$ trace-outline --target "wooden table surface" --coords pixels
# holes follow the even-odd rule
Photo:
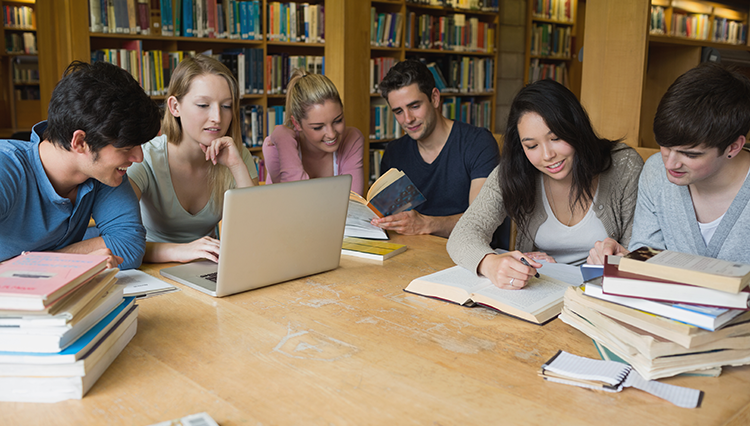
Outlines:
[[[676,377],[663,382],[704,390],[706,396],[700,409],[683,409],[636,389],[626,389],[619,393],[607,393],[547,382],[536,375],[540,365],[560,349],[584,356],[598,357],[591,339],[557,319],[541,327],[481,308],[467,308],[402,292],[411,279],[454,265],[445,252],[445,240],[432,236],[396,237],[392,240],[409,245],[407,251],[381,264],[344,256],[340,267],[333,271],[224,298],[217,299],[180,285],[182,291],[140,301],[137,335],[83,399],[52,404],[0,403],[0,425],[108,424],[145,425],[206,411],[221,425],[462,425],[466,424],[647,425],[750,425],[750,367],[725,368],[720,378]],[[143,269],[157,276],[160,265],[144,265]]]

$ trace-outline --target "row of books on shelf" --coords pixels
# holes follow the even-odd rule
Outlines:
[[[390,57],[378,57],[370,59],[370,93],[378,93],[380,83],[388,72],[398,61],[398,59]]]
[[[416,4],[420,4],[434,6],[453,7],[451,8],[483,11],[499,11],[499,4],[500,0],[406,0],[407,3]]]
[[[493,79],[495,62],[493,58],[482,58],[462,56],[450,56],[427,64],[428,69],[432,72],[436,86],[442,93],[475,93],[479,94],[492,92],[494,85]]]
[[[35,81],[22,81],[14,82],[14,96],[17,101],[34,100],[41,100],[40,89],[38,84],[38,80]]]
[[[378,47],[401,47],[401,37],[403,25],[403,15],[400,13],[378,13],[375,7],[372,7],[370,17],[370,45]]]
[[[373,104],[370,108],[370,125],[369,138],[372,140],[388,140],[397,138],[403,135],[403,131],[390,108],[387,104]]]
[[[0,401],[35,402],[56,402],[69,399],[81,399],[136,334],[138,310],[134,297],[123,297],[123,287],[116,284],[117,269],[106,269],[107,256],[31,252],[12,259],[1,265],[0,282]]]
[[[540,23],[534,23],[532,26],[530,46],[530,54],[545,57],[563,58],[567,59],[571,57],[572,46],[573,42],[572,30],[570,26],[559,26],[554,24]]]
[[[3,21],[4,27],[12,29],[36,29],[36,19],[33,8],[26,6],[4,5],[3,8]]]
[[[708,40],[719,43],[738,44],[745,44],[747,37],[747,22],[734,20],[718,16],[711,17],[706,14],[699,13],[673,12],[669,29],[666,20],[666,9],[662,6],[651,6],[650,17],[650,34],[665,35],[701,40]]]
[[[307,56],[289,55],[285,53],[263,56],[263,48],[234,48],[215,54],[209,51],[203,53],[213,56],[224,63],[233,73],[238,80],[241,93],[245,95],[266,93],[271,94],[280,94],[285,93],[290,74],[295,68],[302,68],[311,73],[323,74],[325,70],[324,58],[320,56]],[[114,64],[130,72],[148,94],[155,96],[164,95],[169,84],[170,77],[177,65],[184,57],[195,55],[196,51],[179,51],[143,50],[141,40],[134,40],[123,43],[122,49],[102,49],[91,52],[91,62],[104,61]]]
[[[559,21],[570,22],[574,21],[575,13],[574,0],[529,0],[532,1],[533,8],[532,15],[536,18],[549,19]]]
[[[750,322],[748,282],[750,278],[750,265],[746,265],[682,253],[641,248],[623,257],[608,257],[602,271],[602,277],[585,283],[583,288],[569,289],[565,295],[561,319],[591,337],[609,353],[631,365],[645,378],[653,379],[687,373],[718,376],[723,366],[749,364],[750,360]]]
[[[404,43],[406,48],[430,49],[454,51],[479,52],[492,53],[495,49],[495,40],[496,28],[494,24],[481,21],[475,17],[466,18],[465,14],[459,13],[439,16],[427,14],[418,15],[414,12],[410,12],[406,21],[405,38]]]
[[[39,73],[38,69],[27,69],[14,66],[13,69],[13,82],[30,82],[39,83]]]
[[[6,52],[10,54],[37,54],[36,34],[29,32],[25,32],[21,34],[15,33],[6,34]]]
[[[491,128],[492,108],[492,103],[488,100],[477,100],[472,97],[448,97],[443,99],[441,110],[442,115],[447,118],[471,124],[478,127]]]
[[[369,180],[370,186],[374,182],[380,177],[381,173],[381,163],[385,150],[386,149],[370,149],[369,155],[370,173]]]
[[[313,4],[292,2],[286,3],[274,2],[268,4],[267,40],[272,41],[291,42],[324,43],[325,39],[325,9],[323,4]]]
[[[529,72],[529,83],[545,79],[551,79],[568,87],[569,81],[567,66],[564,62],[558,63],[546,63],[537,59],[533,59],[530,61]]]
[[[264,114],[264,106],[251,104],[243,106],[240,110],[242,126],[243,143],[247,148],[261,147],[264,139],[271,134],[276,126],[283,125],[285,118],[285,107],[281,105],[268,106]]]

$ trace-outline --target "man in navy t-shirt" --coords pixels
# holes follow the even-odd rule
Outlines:
[[[374,225],[406,235],[431,234],[448,237],[458,220],[478,194],[486,178],[497,165],[499,160],[498,144],[488,130],[445,118],[440,113],[440,92],[435,86],[433,75],[424,64],[415,60],[407,60],[398,63],[391,69],[379,85],[382,96],[387,100],[396,118],[406,135],[388,144],[381,163],[381,170],[386,171],[393,168],[403,171],[426,198],[426,202],[409,211],[373,220]]]

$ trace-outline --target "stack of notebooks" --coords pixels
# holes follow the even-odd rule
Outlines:
[[[115,285],[117,269],[106,269],[107,256],[30,252],[0,264],[0,401],[35,402],[56,402],[69,399],[81,399],[133,337],[136,331],[138,308],[134,303],[135,297],[123,297],[123,287]]]
[[[601,279],[587,281],[581,288],[569,288],[564,297],[564,305],[560,319],[591,337],[607,353],[628,363],[647,380],[687,373],[706,375],[719,375],[723,366],[750,364],[750,314],[748,307],[750,296],[747,286],[750,279],[750,265],[741,264],[665,250],[659,251],[643,248],[635,251],[622,258],[608,256]]]

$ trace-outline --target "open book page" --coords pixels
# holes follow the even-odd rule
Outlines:
[[[116,277],[118,286],[123,286],[123,293],[125,297],[133,296],[135,297],[144,298],[175,291],[179,291],[178,288],[158,278],[152,276],[140,270],[125,270],[117,273]]]
[[[471,294],[479,291],[485,288],[495,288],[489,279],[477,276],[476,274],[460,266],[456,266],[425,276],[415,279],[406,287],[406,291],[427,296],[435,297],[451,301],[460,304],[464,304],[471,299]]]
[[[540,274],[544,274],[555,279],[565,282],[572,285],[580,285],[583,281],[583,277],[579,266],[562,263],[549,263],[545,261],[537,261],[543,265],[538,271]],[[496,254],[503,254],[508,252],[507,250],[499,249],[495,249]]]
[[[375,213],[366,205],[366,200],[357,194],[353,192],[350,197],[344,234],[346,236],[376,239],[388,239],[387,233],[383,229],[371,224],[371,220],[377,217]]]
[[[536,278],[532,277],[524,288],[519,290],[509,290],[501,289],[493,285],[476,290],[474,300],[479,303],[487,304],[501,310],[502,308],[484,299],[494,300],[523,312],[535,313],[540,312],[553,305],[558,304],[562,304],[564,294],[570,284],[542,274],[540,274],[540,278]]]

